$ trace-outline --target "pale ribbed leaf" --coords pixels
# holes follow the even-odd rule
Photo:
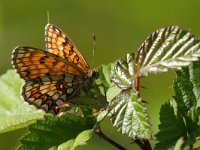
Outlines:
[[[132,52],[131,54],[127,54],[126,57],[122,58],[121,59],[117,61],[117,63],[112,71],[111,79],[116,85],[122,89],[127,89],[131,87],[131,83],[133,82],[134,68],[133,69],[134,65],[134,62],[133,64],[134,59],[134,55]]]
[[[119,131],[123,134],[127,134],[130,137],[134,139],[137,138],[142,138],[147,139],[151,138],[151,133],[149,120],[148,116],[146,112],[146,108],[143,105],[137,98],[136,94],[131,92],[132,91],[122,91],[118,96],[111,101],[109,105],[108,110],[111,116],[111,119],[114,127],[115,125]]]
[[[141,46],[139,49],[137,54],[135,58],[135,71],[140,73],[142,75],[148,75],[148,73],[153,72],[155,73],[160,72],[164,72],[169,71],[167,70],[171,68],[174,69],[179,69],[184,66],[189,66],[190,62],[198,60],[198,57],[200,57],[200,41],[194,37],[191,33],[185,30],[180,29],[178,26],[171,26],[166,28],[162,28],[152,33],[145,41]]]

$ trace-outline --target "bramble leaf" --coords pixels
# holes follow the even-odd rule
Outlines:
[[[92,137],[93,133],[93,131],[91,128],[90,130],[86,130],[82,132],[79,134],[78,135],[75,139],[70,140],[64,143],[59,146],[58,146],[57,150],[75,150],[76,148],[77,147],[82,145],[86,145],[88,140]]]
[[[200,56],[200,41],[193,36],[189,31],[183,30],[177,26],[169,26],[171,27],[163,28],[159,29],[151,34],[140,47],[136,55],[135,60],[135,72],[139,72],[139,74],[144,75],[148,75],[148,73],[153,72],[155,73],[160,72],[165,72],[169,70],[167,69],[179,69],[185,66],[186,66],[190,65],[192,61],[197,61]]]
[[[160,113],[160,120],[161,124],[159,126],[159,132],[156,136],[158,141],[159,141],[156,146],[157,149],[163,149],[171,147],[173,147],[175,143],[174,142],[179,138],[183,137],[184,139],[184,146],[188,145],[193,145],[196,141],[200,139],[200,109],[199,105],[200,101],[199,97],[200,87],[200,82],[199,84],[200,78],[199,74],[200,70],[200,63],[199,61],[197,62],[193,62],[191,66],[184,68],[180,71],[176,71],[177,76],[174,83],[174,87],[175,95],[173,100],[171,100],[169,104],[166,104],[162,106]],[[173,127],[176,126],[177,128]]]
[[[83,118],[79,116],[71,114],[66,114],[60,117],[56,116],[45,116],[45,120],[41,120],[36,123],[32,125],[30,125],[29,130],[31,132],[26,135],[20,140],[21,144],[18,149],[22,150],[25,149],[55,149],[60,148],[60,149],[68,147],[68,149],[73,149],[78,146],[81,145],[85,144],[88,139],[92,136],[92,130],[91,130],[96,122],[96,120],[92,117],[85,117]],[[84,137],[86,139],[80,139]]]
[[[200,138],[200,107],[196,108],[195,107],[191,108],[188,112],[186,117],[185,115],[185,123],[187,127],[188,136],[186,140],[186,142],[188,145],[193,144],[197,141],[195,140],[199,140]]]
[[[174,147],[174,146],[179,138],[181,137],[186,138],[187,136],[187,131],[183,118],[177,108],[176,102],[172,99],[161,107],[160,114],[160,121],[159,130],[160,130],[156,135],[157,141],[160,141],[156,144],[155,149],[159,150],[162,149],[168,149]]]
[[[122,90],[121,88],[117,87],[118,86],[113,83],[112,82],[108,90],[107,91],[106,95],[107,99],[108,103],[109,102],[113,99],[118,95],[119,95]]]
[[[103,92],[107,91],[107,90],[109,87],[111,82],[110,79],[111,69],[112,69],[114,64],[112,63],[111,63],[107,65],[101,65],[98,70],[99,72],[98,80],[97,78],[96,81],[95,81],[97,85],[103,85],[105,89],[104,89],[105,91]]]
[[[6,74],[0,76],[0,110],[0,133],[2,133],[14,130],[25,127],[33,123],[37,120],[43,118],[44,112],[40,110],[38,110],[34,107],[29,105],[22,99],[20,90],[22,85],[22,81],[14,71],[15,70],[8,70]]]
[[[177,76],[174,82],[174,87],[175,95],[174,97],[177,102],[179,109],[182,113],[185,116],[189,110],[193,107],[198,107],[200,100],[200,78],[199,74],[200,72],[200,63],[199,61],[198,62],[194,62],[191,66],[181,69],[183,70],[177,71],[176,70],[176,74]]]
[[[135,80],[133,79],[134,73],[134,67],[133,69],[134,62],[133,64],[134,59],[134,55],[132,52],[131,54],[127,54],[126,57],[122,58],[119,60],[117,62],[113,70],[112,71],[111,77],[111,81],[117,85],[120,89],[126,89],[131,88],[132,82]]]
[[[136,94],[129,91],[122,91],[120,94],[111,101],[108,107],[108,111],[111,117],[111,120],[113,124],[113,126],[116,126],[118,130],[119,131],[123,134],[127,134],[130,138],[136,139],[134,138],[139,138],[150,139],[151,137],[151,133],[149,120],[148,116],[146,112],[146,108],[144,107],[143,103],[138,100]]]

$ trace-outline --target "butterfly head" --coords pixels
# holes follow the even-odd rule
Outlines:
[[[97,69],[91,69],[87,72],[87,76],[93,80],[93,79],[97,79],[99,74]]]
[[[92,87],[93,89],[93,80],[98,78],[98,71],[95,69],[91,69],[87,72],[87,76],[85,76],[84,82],[84,86],[86,89],[86,91],[89,91]]]
[[[97,79],[99,74],[98,70],[97,69],[93,69],[92,72],[92,77],[93,79]]]

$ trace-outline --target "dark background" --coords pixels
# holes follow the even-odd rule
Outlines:
[[[74,42],[78,48],[84,55],[91,66],[92,56],[92,49],[93,45],[92,34],[96,33],[96,48],[94,60],[94,66],[98,66],[102,64],[107,64],[115,60],[124,56],[129,52],[135,52],[149,34],[160,27],[166,27],[170,25],[178,25],[185,29],[190,29],[198,37],[200,37],[200,1],[196,0],[190,1],[177,0],[159,1],[161,0],[148,1],[124,0],[126,1],[106,0],[95,1],[93,0],[26,0],[28,1],[20,0],[12,1],[0,0],[0,74],[5,73],[7,69],[12,68],[11,61],[12,50],[18,45],[25,46],[30,46],[45,49],[44,36],[44,28],[47,23],[47,11],[49,11],[50,17],[50,22],[61,28]],[[142,96],[149,104],[147,105],[149,114],[151,118],[152,128],[154,134],[158,131],[159,115],[160,106],[168,100],[172,94],[172,87],[174,72],[172,72],[149,76],[141,81],[146,88],[142,92]],[[0,135],[0,149],[5,150],[14,149],[18,143],[17,139],[27,130],[25,128],[17,131],[6,133]],[[113,138],[129,149],[134,149],[133,145],[129,139],[112,129],[109,119],[103,122],[103,129],[107,135]],[[115,149],[104,141],[95,136],[90,142],[87,147],[82,147],[79,149],[94,149],[98,150],[105,149]]]

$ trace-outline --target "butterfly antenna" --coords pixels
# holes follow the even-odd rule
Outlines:
[[[93,43],[92,56],[92,68],[94,65],[94,57],[95,51],[96,37],[94,33],[93,34]]]
[[[47,11],[47,22],[50,23],[49,11]]]

